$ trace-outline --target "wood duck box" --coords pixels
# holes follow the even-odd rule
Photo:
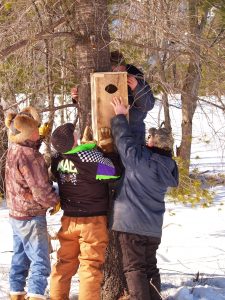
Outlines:
[[[127,72],[101,72],[97,73],[91,73],[91,97],[92,119],[92,124],[93,136],[96,141],[99,141],[99,132],[100,128],[110,128],[110,121],[113,116],[115,116],[114,109],[110,103],[114,96],[122,96],[124,105],[128,105],[128,97],[127,76]]]

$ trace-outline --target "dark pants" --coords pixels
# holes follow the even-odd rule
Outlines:
[[[160,277],[159,270],[157,266],[156,252],[161,241],[161,239],[159,238],[127,233],[119,232],[118,234],[123,256],[123,269],[126,279],[129,291],[130,296],[130,300],[158,300],[162,299],[159,293],[160,293],[161,282]]]

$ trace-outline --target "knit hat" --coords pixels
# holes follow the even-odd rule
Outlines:
[[[5,124],[8,129],[9,127],[9,133],[8,137],[10,142],[17,143],[22,143],[30,139],[35,129],[38,129],[39,124],[40,120],[39,115],[37,111],[34,107],[29,106],[21,111],[20,113],[8,113],[5,120]]]
[[[71,123],[67,123],[65,124],[60,126],[56,128],[52,134],[51,139],[51,143],[57,152],[64,153],[69,151],[73,148],[74,142],[74,132],[75,128],[73,124]]]
[[[117,50],[110,53],[110,61],[112,65],[126,65],[125,59],[122,53]]]
[[[149,131],[149,135],[152,135],[154,138],[154,143],[156,147],[167,150],[172,150],[173,148],[173,144],[174,142],[171,131],[165,128],[160,128],[158,129],[154,128],[150,128]]]
[[[157,129],[153,127],[149,129],[148,132],[149,136],[147,137],[150,138],[150,136],[156,137],[155,136],[155,135],[157,131]]]

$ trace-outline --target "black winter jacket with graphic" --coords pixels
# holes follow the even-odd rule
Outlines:
[[[112,162],[109,158],[105,157],[103,153],[96,149],[96,144],[85,144],[78,146],[65,154],[57,153],[52,157],[51,170],[58,182],[60,199],[61,206],[64,211],[64,215],[73,217],[107,215],[109,195],[108,181],[117,178],[115,168]]]

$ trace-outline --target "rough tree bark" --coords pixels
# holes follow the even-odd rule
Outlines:
[[[95,72],[110,71],[109,48],[109,40],[110,40],[107,23],[107,1],[103,0],[97,0],[93,1],[89,0],[78,1],[75,7],[75,30],[80,36],[79,42],[76,42],[76,54],[77,66],[79,81],[79,103],[80,125],[81,133],[83,133],[91,108],[90,76],[90,73]]]
[[[122,298],[120,297],[127,294],[127,288],[125,276],[124,276],[122,268],[122,259],[121,261],[122,256],[121,249],[118,241],[117,232],[110,231],[109,234],[109,244],[107,249],[106,258],[104,269],[104,278],[102,290],[102,295],[101,299],[104,300],[117,300]]]
[[[192,49],[192,53],[190,56],[189,63],[183,87],[181,92],[182,110],[182,137],[181,144],[179,148],[179,154],[182,159],[185,168],[188,174],[189,171],[191,151],[192,135],[192,122],[193,118],[197,105],[199,87],[201,80],[201,68],[200,55],[201,53],[200,40],[202,32],[205,26],[208,12],[207,9],[199,22],[198,20],[198,3],[194,0],[188,0],[189,10],[189,18],[190,40],[190,49]]]
[[[4,195],[5,189],[5,167],[6,155],[8,146],[8,142],[7,133],[4,122],[5,116],[4,118],[4,113],[3,108],[0,104],[0,130],[1,134],[0,145],[0,171],[1,169],[0,176],[0,193]]]

